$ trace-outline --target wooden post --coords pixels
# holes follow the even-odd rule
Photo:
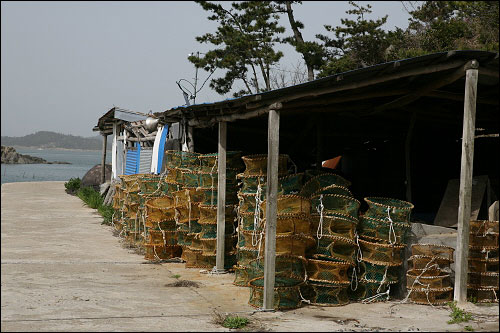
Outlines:
[[[411,175],[410,168],[411,170],[410,156],[411,140],[413,132],[413,130],[416,118],[416,112],[414,111],[411,116],[409,127],[406,139],[405,146],[405,150],[406,172],[406,200],[410,203],[412,199],[411,180]]]
[[[276,236],[277,210],[278,165],[279,149],[279,134],[280,112],[270,108],[268,122],[268,149],[267,172],[267,185],[266,200],[267,198],[266,215],[265,242],[264,275],[264,294],[263,307],[266,311],[274,309],[274,295],[275,273]]]
[[[101,178],[101,184],[105,183],[106,182],[105,177],[106,171],[105,173],[106,159],[106,154],[107,140],[107,136],[106,134],[102,134],[103,138],[102,156],[101,171],[102,169]]]
[[[459,201],[457,242],[455,264],[455,274],[454,299],[459,304],[465,304],[467,296],[468,262],[470,219],[471,215],[471,201],[473,166],[474,144],[477,88],[478,74],[478,62],[474,60],[471,64],[471,68],[466,70],[465,94],[464,99],[464,119],[463,124],[462,147],[461,167]]]
[[[185,124],[186,127],[187,125],[187,139],[188,151],[193,152],[194,152],[194,142],[193,131],[193,127],[188,125],[187,121]]]
[[[219,122],[218,145],[218,181],[217,204],[217,226],[216,261],[216,272],[224,272],[224,261],[225,239],[225,216],[226,182],[226,149],[227,127],[227,122]]]

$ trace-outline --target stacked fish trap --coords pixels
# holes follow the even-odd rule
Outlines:
[[[472,220],[470,224],[469,253],[468,260],[469,267],[467,288],[468,290],[468,298],[477,302],[485,303],[498,302],[499,270],[499,245],[498,241],[499,231],[499,221],[477,220]]]
[[[115,190],[112,203],[113,210],[114,210],[112,218],[112,225],[118,232],[122,233],[123,228],[124,212],[123,199],[124,193],[122,189],[122,182],[114,184]]]
[[[410,215],[414,205],[408,202],[396,199],[376,197],[368,197],[364,199],[368,204],[369,208],[360,219],[358,227],[358,239],[359,251],[357,257],[358,265],[356,273],[359,278],[359,283],[356,290],[351,297],[366,302],[381,301],[389,299],[390,286],[397,283],[403,260],[403,250],[406,246],[407,235],[411,228]]]
[[[142,175],[140,174],[136,174],[132,175],[124,175],[120,176],[122,181],[123,201],[123,210],[124,214],[122,231],[123,229],[125,237],[130,243],[136,243],[142,238],[141,233],[141,229],[140,212],[139,208],[140,204],[140,198],[139,194],[140,190],[138,178]]]
[[[276,245],[274,295],[273,308],[278,309],[288,309],[300,307],[302,298],[300,288],[306,281],[307,262],[305,258],[307,250],[314,245],[314,240],[310,235],[310,200],[295,194],[279,194],[277,200]],[[267,199],[260,203],[261,218],[262,219],[255,232],[243,233],[244,246],[257,251],[257,258],[250,261],[247,269],[249,278],[248,285],[251,289],[249,304],[255,307],[261,307],[263,303],[264,273],[264,259],[266,235],[266,209]],[[287,185],[295,182],[286,182],[292,178],[301,176],[299,175],[292,175],[281,180]]]
[[[235,279],[233,284],[247,287],[250,279],[248,269],[251,260],[257,259],[257,251],[252,247],[252,243],[257,244],[256,236],[257,230],[261,222],[260,207],[260,203],[264,200],[266,195],[267,169],[267,155],[250,155],[248,156],[243,156],[242,159],[245,165],[245,169],[243,173],[237,174],[237,178],[240,182],[241,187],[237,195],[239,202],[237,209],[237,218],[238,222],[237,233],[237,264],[233,267],[235,271]],[[281,177],[287,174],[287,155],[279,155],[278,164],[278,173]],[[247,245],[245,241],[248,238],[248,235],[255,235]]]
[[[452,300],[453,287],[452,287],[449,273],[450,269],[450,265],[453,261],[453,255],[454,249],[446,246],[433,244],[413,244],[411,248],[412,255],[409,259],[413,264],[413,268],[407,271],[407,288],[409,291],[408,297],[415,303],[420,304],[443,305]]]
[[[311,199],[311,225],[310,232],[313,237],[313,244],[307,254],[307,283],[301,287],[303,298],[313,304],[327,306],[337,306],[349,303],[348,290],[350,283],[347,271],[355,265],[355,253],[356,249],[355,232],[358,221],[359,200],[354,199],[349,189],[350,182],[338,175],[325,173],[313,176],[303,187],[300,194]]]

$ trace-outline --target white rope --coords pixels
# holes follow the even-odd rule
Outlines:
[[[298,289],[300,297],[301,297],[301,302],[308,303],[306,304],[311,304],[311,301],[304,298],[302,294],[301,295],[300,286]]]
[[[384,274],[379,286],[377,289],[377,293],[379,293],[383,284],[386,282],[387,278],[387,274],[388,268],[390,266],[386,266]]]
[[[351,280],[350,287],[352,291],[356,291],[358,287],[358,282],[356,270],[357,266],[354,266],[353,269],[353,273],[351,277]],[[353,290],[353,281],[355,281],[356,285],[356,286]]]
[[[378,298],[382,296],[386,295],[386,300],[389,300],[390,286],[391,285],[388,285],[388,289],[387,291],[383,293],[379,293],[373,296],[367,298],[361,301],[364,304],[370,303],[374,301]]]
[[[497,294],[495,290],[493,288],[492,290],[494,294],[495,300],[495,302],[498,302]]]
[[[387,211],[387,218],[390,222],[389,233],[389,242],[391,245],[396,243],[397,239],[396,238],[395,229],[394,231],[393,221],[390,216],[390,209],[388,206]],[[394,236],[394,241],[391,240],[391,234],[395,235]]]
[[[359,237],[356,231],[355,230],[355,234],[356,244],[358,248],[357,254],[356,257],[357,261],[360,262],[363,260],[363,257],[361,249],[359,243]]]
[[[408,300],[413,290],[414,285],[417,283],[428,288],[429,288],[430,284],[424,284],[420,282],[420,278],[427,270],[432,269],[439,269],[439,265],[437,263],[430,265],[436,258],[437,257],[432,257],[432,258],[426,265],[422,271],[415,279],[407,295],[400,303],[406,303]],[[428,290],[426,294],[428,301],[430,305],[432,305],[428,298]]]
[[[156,251],[156,245],[153,245],[154,254],[155,258],[159,261],[161,261],[161,260],[157,254]]]
[[[288,160],[292,165],[294,168],[294,174],[296,174],[298,169],[297,166],[289,156],[288,155]]]
[[[257,237],[258,239],[257,233],[260,223],[260,214],[261,192],[262,190],[261,185],[259,180],[259,182],[255,198],[255,202],[254,221],[254,229],[252,232],[252,246],[256,246],[258,241]]]
[[[319,240],[322,238],[323,234],[323,216],[324,206],[322,202],[323,196],[323,194],[321,194],[319,199],[320,201],[319,205],[316,208],[316,209],[320,215],[320,218],[317,231],[318,247],[319,245]]]

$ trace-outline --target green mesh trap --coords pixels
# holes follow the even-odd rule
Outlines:
[[[233,266],[235,274],[235,278],[233,282],[234,285],[238,286],[247,287],[248,285],[248,281],[250,280],[248,276],[248,272],[246,267],[238,265],[234,265],[236,266]]]
[[[153,230],[149,230],[147,239],[146,240],[147,243],[153,245],[153,244],[158,245],[177,245],[177,232],[175,231],[167,231]]]
[[[349,298],[354,301],[360,301],[365,303],[380,302],[389,300],[388,290],[389,292],[391,284],[383,284],[376,282],[369,282],[361,280],[357,284],[357,288],[353,290],[349,288],[348,290]]]
[[[198,158],[200,154],[192,152],[182,151],[166,151],[165,154],[166,163],[167,167],[172,168],[183,168],[196,167],[200,166],[200,162]]]
[[[323,235],[328,235],[332,236],[343,237],[351,239],[355,239],[355,234],[358,221],[355,219],[347,215],[339,214],[331,216],[325,216],[321,217],[320,215],[314,214],[310,216],[310,233],[317,238]]]
[[[350,197],[354,197],[353,196],[350,190],[346,187],[338,185],[332,184],[318,190],[310,196],[314,196],[322,194],[336,194]]]
[[[360,255],[362,259],[371,263],[374,264],[386,266],[401,266],[403,259],[403,255],[402,251],[405,247],[405,245],[390,244],[386,244],[378,242],[372,241],[368,241],[360,238],[358,241],[360,248]]]
[[[180,257],[182,250],[181,246],[175,245],[164,245],[148,244],[144,244],[145,254],[145,260],[166,260]]]
[[[296,286],[292,287],[274,287],[273,308],[276,310],[281,310],[292,309],[297,308],[301,306],[300,286]],[[250,290],[250,294],[249,305],[258,308],[262,308],[263,304],[264,292],[264,288],[259,286],[252,285],[252,280],[249,281]]]
[[[359,226],[359,235],[368,238],[373,239],[387,243],[394,243],[403,244],[407,242],[407,235],[411,229],[411,225],[406,223],[393,222],[383,219],[378,219],[362,216],[360,219],[358,226]]]
[[[299,234],[310,235],[311,223],[307,215],[278,215],[276,222],[276,235],[291,234]],[[264,228],[266,224],[266,220],[265,217],[262,221],[262,227]]]
[[[308,253],[307,257],[312,257],[316,259],[345,262],[354,263],[357,247],[354,241],[351,239],[344,237],[325,235],[324,234],[321,238],[317,239],[314,246],[308,250]]]
[[[259,176],[249,176],[242,173],[241,173],[237,175],[237,180],[238,178],[241,182],[241,188],[240,193],[249,194],[256,194],[258,189],[258,186],[261,185],[261,192],[264,198],[266,194],[266,191],[265,184],[267,180],[265,175]]]
[[[448,288],[452,286],[451,283],[450,274],[445,272],[440,269],[436,268],[428,269],[411,269],[407,271],[407,288],[410,290],[424,290],[429,288],[436,289]]]
[[[218,153],[212,153],[208,154],[200,154],[198,157],[202,170],[206,172],[217,172],[218,162]],[[243,162],[241,158],[241,151],[226,151],[226,170],[231,169],[236,170],[240,170],[244,168]]]
[[[365,260],[363,260],[358,263],[359,271],[359,279],[369,282],[382,283],[389,284],[393,284],[398,282],[398,276],[401,268],[398,266],[387,266],[374,264],[369,262]]]
[[[410,218],[411,210],[415,207],[412,203],[396,199],[391,198],[377,197],[367,197],[363,199],[367,202],[369,208],[365,214],[366,217],[377,218],[381,219],[388,218],[395,222],[409,222]]]
[[[161,197],[146,200],[145,204],[146,212],[145,210],[146,219],[153,222],[169,220],[174,220],[175,218],[174,199],[171,197],[166,195]]]
[[[150,174],[152,175],[144,175],[137,180],[139,180],[140,194],[148,196],[155,194],[164,195],[168,194],[169,190],[169,184],[165,182],[166,178],[166,175],[156,175]]]
[[[275,287],[281,287],[294,286],[302,283],[305,281],[306,271],[306,259],[298,256],[284,255],[277,255],[275,259]],[[264,287],[264,258],[258,258],[250,261],[247,267],[248,276],[253,280],[253,285]]]
[[[267,159],[268,155],[260,154],[258,155],[253,155],[243,156],[242,159],[245,165],[245,169],[244,174],[247,175],[267,175]],[[278,175],[284,175],[288,173],[287,167],[287,163],[289,159],[289,156],[281,153],[278,157]]]
[[[258,251],[250,248],[240,247],[237,250],[237,259],[238,265],[248,267],[250,263],[251,260],[257,259],[258,253]]]
[[[347,188],[351,185],[351,182],[338,175],[330,173],[325,173],[314,176],[306,182],[299,193],[299,195],[306,197],[311,197],[314,193],[323,188],[327,187],[331,185],[337,185],[342,187]]]
[[[345,305],[349,303],[348,287],[341,285],[334,285],[325,283],[309,281],[306,284],[300,287],[301,293],[304,299],[309,301],[311,305],[328,306],[340,306]]]
[[[248,213],[240,212],[239,215],[239,227],[241,231],[250,231],[254,230],[254,214],[252,213]]]
[[[289,215],[309,215],[311,208],[311,201],[304,197],[296,195],[279,195],[277,198],[277,211],[278,216]],[[267,200],[264,200],[260,205],[260,209],[262,212],[262,216],[266,216],[266,212]]]
[[[316,282],[332,284],[337,285],[349,285],[350,281],[348,277],[348,270],[353,264],[346,262],[337,262],[322,260],[308,259],[307,264],[307,272],[308,280]]]
[[[436,264],[440,269],[449,268],[451,263],[454,262],[448,258],[435,256],[419,255],[413,255],[407,260],[412,263],[412,265],[414,269],[424,269],[432,265]]]
[[[337,214],[343,214],[351,216],[358,220],[358,213],[360,205],[360,202],[354,198],[337,194],[319,194],[311,197],[311,204],[312,208],[311,212],[324,215]]]

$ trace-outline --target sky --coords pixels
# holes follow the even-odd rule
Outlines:
[[[97,135],[92,129],[97,123],[98,118],[114,106],[141,112],[161,112],[185,103],[182,93],[175,82],[182,78],[194,83],[195,68],[187,59],[188,53],[209,51],[210,46],[196,42],[195,37],[216,30],[217,23],[207,19],[207,14],[198,4],[188,1],[142,2],[44,2],[1,1],[1,136],[22,136],[44,130],[87,137]],[[323,25],[341,25],[340,19],[348,17],[345,11],[350,8],[348,1],[303,1],[302,5],[294,5],[295,18],[303,22],[305,27],[302,33],[305,40],[315,40],[315,34],[326,33]],[[367,18],[376,19],[389,14],[385,29],[407,28],[409,16],[400,1],[358,1],[361,5],[371,4],[373,13]],[[286,56],[280,61],[280,68],[291,70],[302,59],[291,46],[279,46]],[[220,95],[210,89],[207,83],[197,96],[196,103],[209,103],[231,98],[232,94]],[[198,88],[209,74],[200,69]],[[286,29],[285,35],[292,35],[286,18],[280,21]],[[229,7],[231,2],[222,2],[223,6]],[[212,77],[217,77],[217,70]]]

